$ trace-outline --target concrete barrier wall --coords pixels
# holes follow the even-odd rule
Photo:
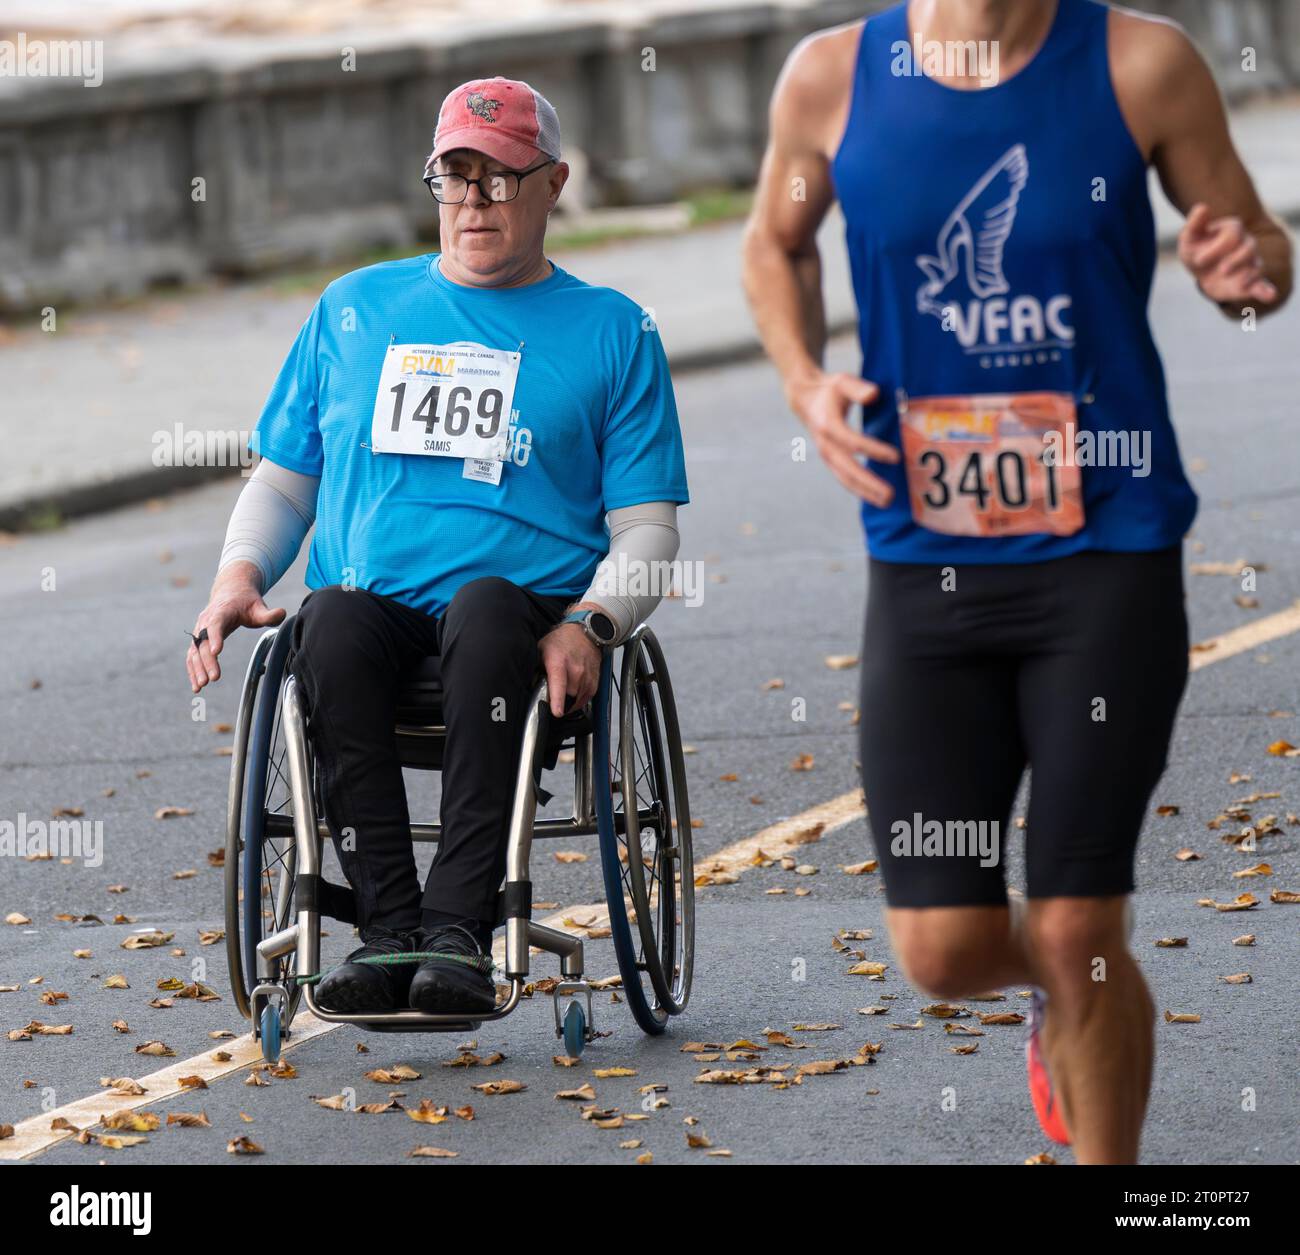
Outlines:
[[[0,312],[29,311],[70,299],[95,299],[216,273],[247,273],[384,246],[406,246],[436,233],[436,207],[419,180],[439,101],[459,81],[494,74],[528,79],[557,104],[569,146],[582,150],[588,174],[584,197],[595,205],[654,204],[706,185],[743,184],[753,179],[764,141],[768,95],[785,56],[799,37],[885,6],[868,0],[790,0],[762,3],[716,2],[696,12],[656,13],[653,3],[606,17],[562,9],[544,19],[378,37],[356,47],[355,68],[345,70],[339,39],[224,41],[163,64],[116,64],[109,46],[102,85],[90,89],[66,80],[0,77]],[[1231,98],[1300,86],[1300,0],[1161,0],[1140,6],[1183,22],[1209,57]],[[1242,68],[1245,47],[1256,50],[1255,69]]]

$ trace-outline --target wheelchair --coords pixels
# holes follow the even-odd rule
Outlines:
[[[301,1003],[318,1019],[384,1032],[463,1032],[510,1014],[526,995],[531,947],[559,956],[561,981],[553,988],[555,1032],[573,1058],[593,1039],[592,986],[584,976],[583,938],[532,919],[531,850],[535,839],[597,836],[609,924],[626,1003],[641,1030],[656,1036],[687,1006],[694,962],[694,879],[691,823],[682,745],[669,674],[659,642],[645,625],[602,661],[598,692],[588,707],[557,720],[549,712],[545,679],[533,691],[515,778],[504,884],[498,898],[505,931],[505,959],[497,973],[497,1005],[485,1015],[427,1014],[413,1010],[344,1015],[318,1006],[312,986],[320,979],[321,914],[355,923],[351,889],[325,882],[321,873],[324,843],[328,838],[304,695],[289,667],[293,617],[259,637],[248,665],[236,719],[228,802],[225,859],[226,948],[233,995],[269,1063],[275,1063]],[[397,749],[404,768],[438,770],[445,741],[438,657],[428,657],[402,680],[396,710]],[[541,786],[542,771],[555,769],[565,749],[572,752],[574,779],[572,815],[539,819],[536,810],[553,796]],[[439,823],[411,823],[412,841],[438,841]]]

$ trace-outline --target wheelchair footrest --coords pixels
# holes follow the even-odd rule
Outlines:
[[[457,1033],[476,1032],[481,1028],[482,1021],[467,1020],[434,1024],[418,1022],[391,1022],[385,1023],[360,1021],[356,1022],[356,1027],[367,1031],[384,1033],[401,1032],[453,1032]]]

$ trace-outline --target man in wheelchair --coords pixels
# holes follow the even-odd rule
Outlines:
[[[297,336],[250,442],[262,458],[237,501],[208,605],[197,619],[187,664],[193,692],[220,677],[219,654],[233,629],[278,624],[286,615],[262,599],[290,566],[314,520],[305,600],[295,621],[292,668],[305,695],[328,827],[354,898],[361,945],[317,987],[320,1006],[352,1014],[413,1007],[427,1013],[487,1012],[496,1002],[487,959],[504,871],[510,809],[528,698],[543,673],[554,717],[582,708],[596,692],[602,652],[624,639],[657,604],[652,580],[618,588],[610,573],[660,570],[677,552],[676,505],[688,500],[681,435],[666,359],[654,323],[626,296],[583,283],[550,262],[543,251],[547,220],[568,178],[555,110],[527,84],[497,78],[464,83],[444,100],[424,178],[439,206],[442,252],[365,267],[330,283]],[[431,654],[440,658],[445,729],[440,844],[423,891],[419,885],[394,727],[400,681]],[[358,963],[360,959],[416,952],[437,954],[419,964]]]

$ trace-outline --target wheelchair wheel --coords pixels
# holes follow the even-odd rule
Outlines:
[[[567,1055],[571,1058],[579,1058],[584,1052],[586,1045],[586,1015],[580,1003],[574,1000],[565,1010],[563,1018],[563,1039]]]
[[[226,948],[232,991],[237,1007],[246,1018],[252,1017],[251,992],[259,983],[282,982],[288,985],[283,1017],[277,1012],[277,1028],[288,1029],[301,998],[301,988],[293,983],[297,954],[293,952],[273,961],[269,972],[260,974],[256,947],[264,938],[292,924],[296,916],[294,897],[296,849],[293,833],[293,802],[279,699],[291,640],[290,620],[262,636],[249,663],[235,732],[225,855],[225,896]]]
[[[617,671],[607,658],[596,708],[596,808],[611,932],[630,1009],[644,1032],[663,1033],[669,1016],[682,1013],[689,999],[694,959],[694,878],[689,804],[677,716],[668,671],[661,648],[649,628],[642,628],[624,645]]]
[[[262,1011],[260,1018],[260,1035],[263,1057],[266,1062],[274,1064],[279,1062],[281,1051],[281,1021],[279,1008],[269,1003]]]

